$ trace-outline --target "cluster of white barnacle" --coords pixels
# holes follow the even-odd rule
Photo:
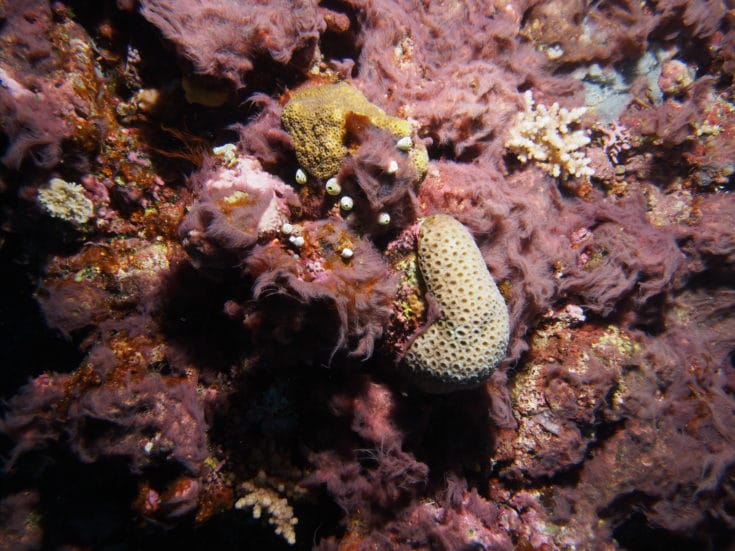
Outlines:
[[[304,245],[305,241],[304,237],[301,233],[301,228],[299,225],[295,225],[288,222],[284,222],[281,227],[281,232],[296,249],[300,248]]]

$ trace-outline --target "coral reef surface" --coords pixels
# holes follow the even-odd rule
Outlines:
[[[5,0],[0,3],[0,332],[0,549],[81,549],[552,550],[731,550],[735,537],[735,5],[732,0],[455,0],[104,0]]]

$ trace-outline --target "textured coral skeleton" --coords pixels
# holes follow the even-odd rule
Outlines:
[[[435,387],[439,390],[454,390],[478,385],[489,376],[505,355],[509,332],[507,307],[490,274],[480,253],[468,231],[457,221],[447,215],[434,215],[420,222],[417,256],[423,280],[440,310],[435,321],[409,345],[404,360],[415,379],[425,388]]]
[[[522,163],[532,161],[549,174],[555,177],[570,175],[576,177],[588,177],[594,175],[594,170],[588,166],[590,161],[580,150],[591,142],[585,130],[573,130],[569,127],[577,125],[586,111],[586,107],[579,107],[569,110],[555,103],[550,106],[535,103],[532,93],[529,89],[523,96],[525,111],[519,114],[515,122],[509,131],[509,135],[505,144],[508,149],[515,154]]]

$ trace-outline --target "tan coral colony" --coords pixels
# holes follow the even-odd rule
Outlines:
[[[478,385],[489,376],[505,355],[509,337],[509,320],[507,307],[470,232],[458,221],[448,215],[435,215],[426,218],[421,224],[419,235],[418,254],[419,267],[428,291],[436,300],[441,311],[440,318],[423,333],[417,337],[407,350],[404,361],[417,383],[427,391],[446,392]]]

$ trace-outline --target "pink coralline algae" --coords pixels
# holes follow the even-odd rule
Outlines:
[[[224,160],[225,167],[213,159],[196,175],[191,184],[198,190],[198,199],[179,230],[184,246],[193,258],[212,257],[227,251],[237,254],[238,250],[247,251],[259,241],[277,236],[290,214],[289,202],[294,208],[299,202],[292,188],[263,170],[257,160],[251,157],[235,157],[230,161]],[[215,259],[209,258],[208,262],[213,263]]]
[[[208,548],[225,549],[413,550],[728,549],[735,530],[735,8],[731,0],[539,1],[307,0],[151,0],[104,2],[6,0],[0,4],[0,258],[5,277],[0,311],[2,488],[0,492],[0,549]],[[421,272],[420,232],[427,219],[463,224],[478,266],[494,281],[508,316],[492,367],[441,394],[420,373],[408,377],[413,343],[440,327],[451,346],[462,346],[464,330],[442,298],[449,289],[472,319],[480,310],[450,260],[439,255],[441,278]],[[453,250],[452,232],[438,232],[439,250]],[[462,349],[450,358],[473,358]]]

